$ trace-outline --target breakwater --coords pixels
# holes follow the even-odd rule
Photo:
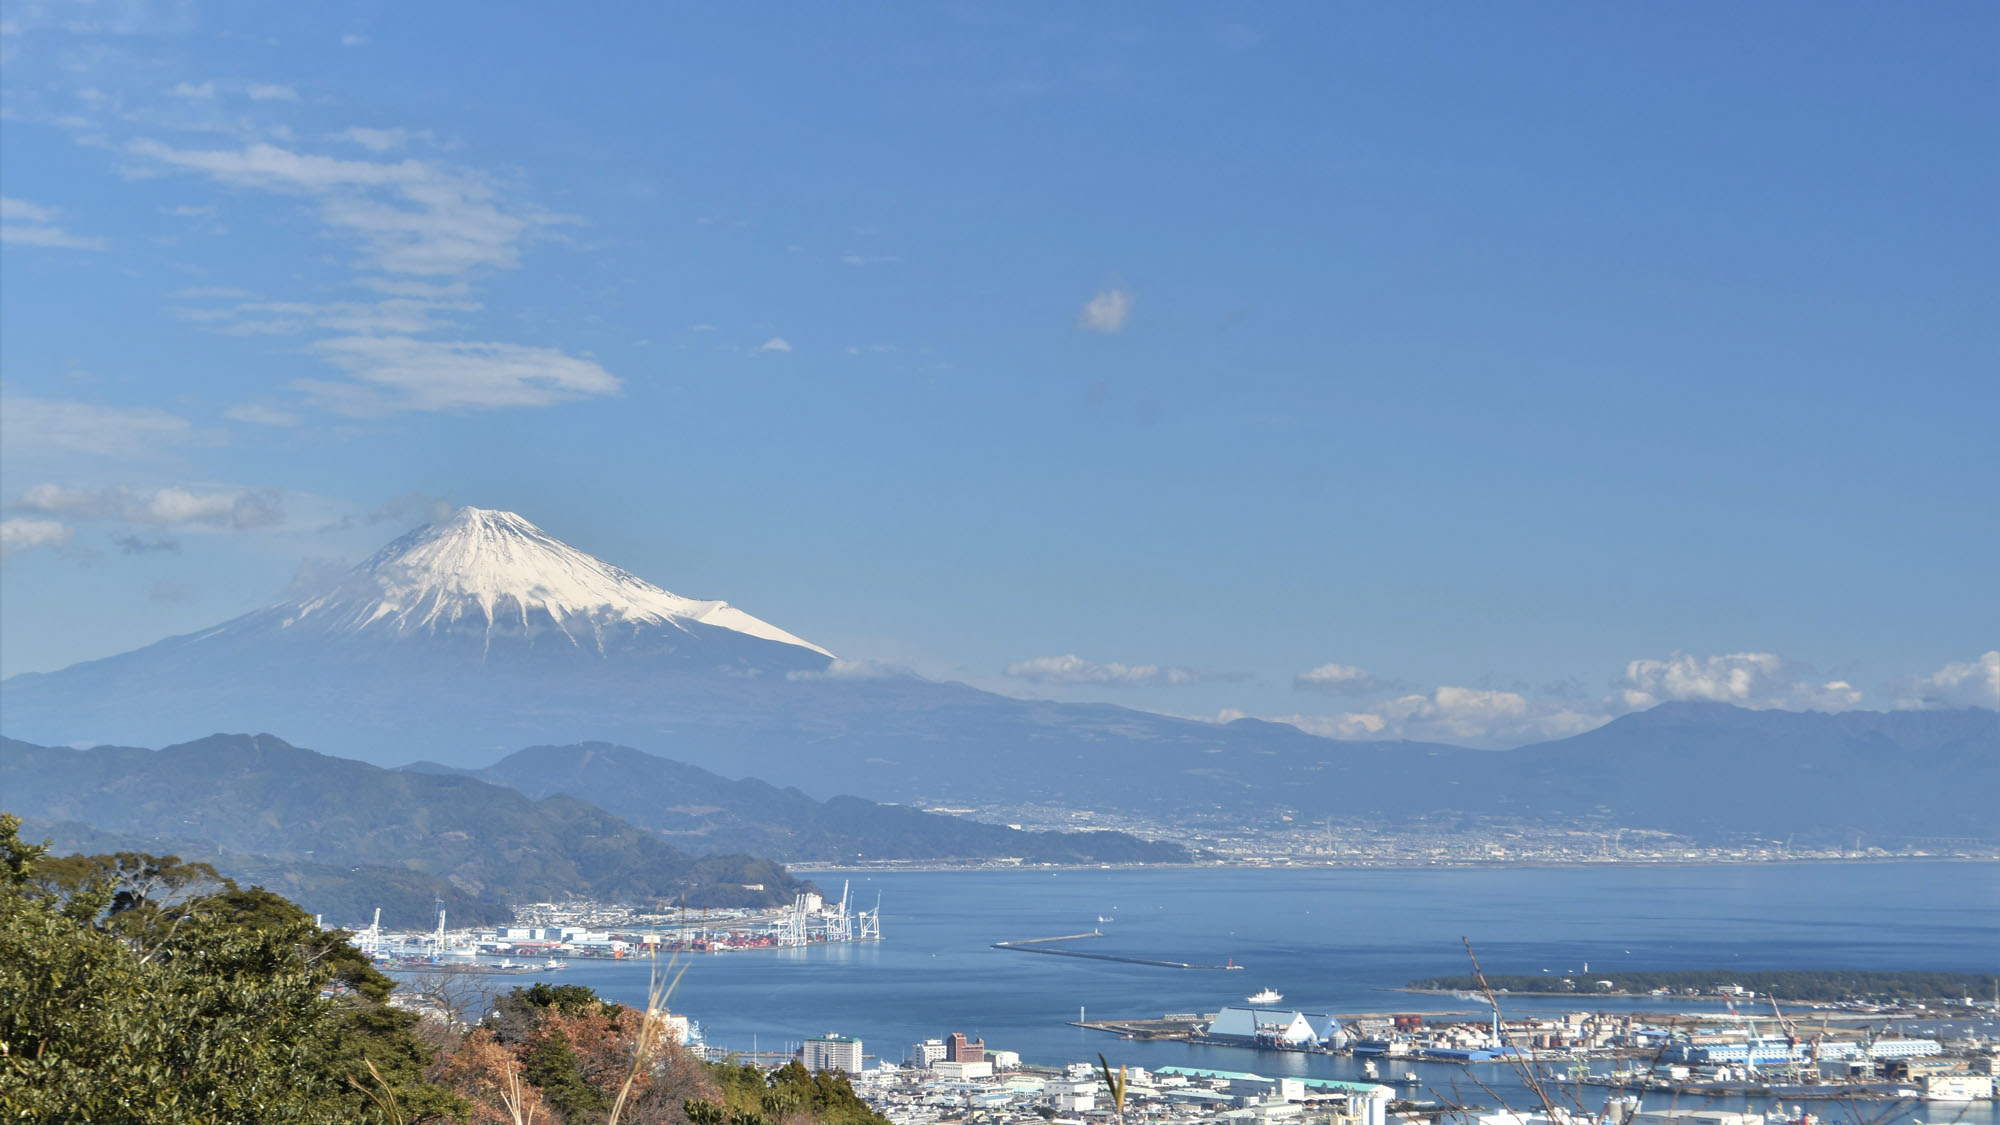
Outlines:
[[[1235,971],[1244,968],[1231,961],[1224,964],[1203,964],[1051,947],[1053,943],[1085,939],[1103,936],[1101,931],[1094,930],[1086,933],[994,942],[992,948],[1059,956],[1186,970],[1210,970]]]

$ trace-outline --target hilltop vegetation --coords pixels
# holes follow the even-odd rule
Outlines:
[[[446,1051],[433,1074],[472,1105],[472,1121],[510,1122],[509,1101],[526,1117],[531,1110],[577,1125],[606,1120],[615,1110],[627,1125],[809,1125],[888,1125],[855,1094],[845,1074],[809,1072],[795,1060],[773,1071],[728,1062],[705,1063],[648,1030],[645,1012],[601,1000],[588,986],[537,984],[500,997],[492,1013]],[[634,1058],[647,1060],[635,1070]]]
[[[808,1073],[796,1062],[769,1074],[752,1067],[704,1063],[664,1039],[646,1012],[604,1002],[584,986],[535,984],[500,997],[475,1027],[418,1016],[387,1003],[393,986],[338,933],[321,932],[298,906],[261,888],[242,889],[204,864],[138,853],[54,858],[18,837],[19,817],[0,813],[0,1118],[21,1123],[91,1122],[97,1125],[425,1125],[458,1122],[492,1125],[523,1119],[570,1125],[888,1125],[857,1097],[844,1076]]]
[[[433,1054],[414,1034],[418,1018],[384,1004],[393,985],[337,935],[324,934],[299,907],[260,889],[242,890],[204,865],[135,854],[49,860],[43,848],[20,841],[18,818],[0,813],[0,1117],[21,1122],[90,1121],[98,1125],[263,1122],[338,1125],[382,1120],[375,1099],[392,1096],[413,1120],[439,1120],[464,1109],[462,1100],[423,1079]]]

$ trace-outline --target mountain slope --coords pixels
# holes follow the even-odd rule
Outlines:
[[[953,860],[1013,857],[1032,862],[1074,863],[1185,862],[1193,856],[1178,844],[1149,842],[1122,832],[1030,832],[841,795],[820,803],[795,788],[780,788],[755,779],[732,780],[696,767],[623,746],[589,744],[527,748],[470,774],[539,797],[568,793],[655,831],[678,846],[696,853],[748,851],[788,862],[874,860]],[[411,769],[442,769],[422,764]]]
[[[697,625],[804,649],[830,660],[832,654],[720,601],[700,601],[675,595],[565,544],[514,513],[465,507],[447,519],[418,529],[392,542],[326,592],[284,603],[267,612],[281,618],[280,628],[304,633],[477,636],[489,648],[496,639],[571,646],[605,655],[621,641],[642,635],[649,628],[665,628],[693,636]]]
[[[1216,725],[1104,706],[1023,701],[908,675],[854,676],[817,647],[721,603],[681,598],[577,551],[511,513],[467,509],[397,540],[328,589],[118,656],[0,682],[0,730],[44,744],[157,744],[196,738],[218,729],[287,731],[307,744],[355,748],[381,764],[427,758],[466,767],[523,746],[601,739],[721,770],[754,756],[763,771],[817,795],[858,792],[893,801],[958,800],[991,793],[995,778],[1020,801],[1073,801],[1080,787],[1109,783],[1126,790],[1133,768],[1177,774],[1203,807],[1221,807],[1258,786],[1265,755],[1316,756],[1337,745],[1276,724]],[[1183,792],[1148,802],[1158,815],[1170,815]]]
[[[230,851],[207,841],[118,833],[78,822],[26,817],[20,833],[24,839],[49,842],[52,854],[138,852],[212,863],[220,874],[244,887],[261,886],[301,903],[309,903],[313,913],[325,915],[328,925],[351,926],[367,922],[379,908],[386,926],[419,930],[434,922],[437,903],[445,906],[450,918],[468,924],[503,922],[513,917],[509,903],[490,892],[470,893],[444,879],[408,868],[379,865],[317,863]]]
[[[684,893],[691,904],[765,904],[787,900],[801,885],[771,861],[745,856],[695,858],[587,802],[563,795],[535,801],[512,789],[467,777],[402,773],[294,747],[272,736],[219,735],[157,751],[114,747],[80,750],[36,746],[11,739],[0,745],[0,788],[9,810],[45,822],[74,822],[172,848],[194,841],[223,853],[313,865],[401,868],[444,880],[486,903],[588,897],[627,901],[676,900]]]
[[[2000,840],[2000,820],[1989,811],[1990,795],[2000,788],[2000,712],[1975,709],[1929,711],[1808,713],[1744,709],[1718,703],[1680,702],[1625,716],[1585,734],[1506,752],[1508,771],[1486,781],[1490,807],[1555,818],[1612,809],[1621,825],[1665,829],[1704,839],[1746,834],[1837,841],[1854,832],[1890,839],[1948,835]]]
[[[0,682],[0,730],[43,744],[145,743],[191,739],[217,729],[284,730],[311,744],[354,749],[383,764],[424,758],[470,767],[520,747],[603,741],[730,773],[747,763],[816,797],[853,792],[896,803],[1103,809],[1174,826],[1203,821],[1260,824],[1277,814],[1397,824],[1471,818],[1587,820],[1594,826],[1656,828],[1702,838],[2000,837],[2000,826],[1978,806],[2000,764],[2000,717],[1991,711],[1821,715],[1670,704],[1571,739],[1498,753],[1431,744],[1334,742],[1273,722],[1206,723],[1100,705],[1019,700],[908,675],[859,675],[796,636],[719,603],[680,598],[557,541],[515,515],[470,509],[400,539],[329,590],[112,658]]]

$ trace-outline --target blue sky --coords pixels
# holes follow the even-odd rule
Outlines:
[[[906,5],[682,6],[13,4],[6,8],[0,164],[0,516],[6,524],[0,663],[10,675],[109,654],[268,604],[301,579],[362,558],[442,502],[504,508],[682,595],[723,598],[841,654],[1023,695],[1105,700],[1200,718],[1258,714],[1334,735],[1403,734],[1498,746],[1576,730],[1668,697],[1821,708],[2000,703],[1999,200],[2000,16],[1990,5]]]

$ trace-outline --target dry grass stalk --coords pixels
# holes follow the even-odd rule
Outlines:
[[[1118,1125],[1123,1125],[1125,1104],[1127,1095],[1127,1069],[1123,1064],[1113,1073],[1105,1056],[1100,1053],[1100,1074],[1108,1089]]]
[[[506,1086],[498,1092],[503,1105],[507,1110],[516,1125],[533,1125],[536,1106],[528,1105],[524,1116],[523,1107],[525,1101],[518,1068],[510,1062],[506,1068]]]
[[[672,995],[687,967],[683,965],[675,969],[678,955],[667,963],[666,971],[672,974],[670,979],[663,973],[655,945],[649,982],[647,1007],[636,1038],[632,1065],[622,1085],[607,1120],[607,1125],[617,1125],[636,1081],[657,1051],[664,1028],[666,1001]]]
[[[393,1125],[403,1125],[404,1119],[395,1099],[394,1092],[380,1073],[373,1061],[364,1059],[364,1064],[380,1092],[370,1088],[353,1077],[349,1077],[349,1082],[366,1095],[381,1111],[385,1119]]]

